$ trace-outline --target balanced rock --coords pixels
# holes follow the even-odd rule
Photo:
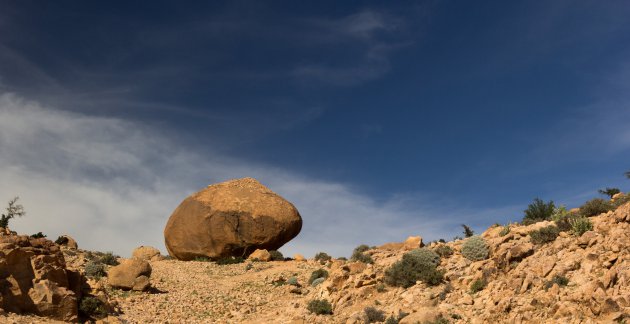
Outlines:
[[[258,249],[276,250],[299,234],[302,226],[302,219],[296,208],[289,202],[252,178],[244,178],[212,185],[188,197],[178,206],[170,217],[164,230],[165,244],[170,255],[181,260],[191,260],[197,257],[207,257],[213,259],[231,256],[246,256]]]
[[[150,261],[158,261],[163,259],[163,258],[158,249],[150,246],[140,246],[133,250],[132,255],[133,258]]]
[[[140,291],[146,290],[150,284],[149,280],[152,270],[150,264],[145,260],[133,258],[134,259],[126,259],[118,265],[111,268],[108,272],[108,282],[113,288],[130,289]]]

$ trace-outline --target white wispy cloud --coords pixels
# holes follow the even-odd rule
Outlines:
[[[402,240],[409,235],[422,235],[427,239],[448,238],[459,232],[458,226],[464,218],[474,224],[486,216],[507,213],[503,210],[472,211],[460,210],[447,212],[430,204],[418,194],[402,199],[399,195],[377,200],[361,193],[348,184],[319,180],[268,165],[235,159],[210,150],[197,153],[194,145],[183,142],[162,129],[116,118],[92,116],[59,110],[8,93],[0,96],[0,198],[6,201],[18,194],[27,211],[26,217],[12,220],[11,227],[21,233],[43,232],[53,239],[62,234],[68,234],[76,238],[83,248],[111,251],[127,256],[133,248],[140,245],[153,245],[163,250],[163,227],[174,208],[189,194],[209,184],[232,178],[253,176],[295,204],[304,218],[303,232],[281,250],[287,254],[300,253],[308,255],[323,251],[336,255],[348,255],[355,246],[362,243],[373,244]]]

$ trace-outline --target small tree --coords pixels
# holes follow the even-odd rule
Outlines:
[[[555,206],[552,200],[546,203],[542,200],[536,197],[533,202],[529,204],[527,209],[524,211],[525,215],[522,221],[523,225],[529,225],[540,221],[549,220],[554,212]]]
[[[605,195],[609,196],[612,200],[612,197],[616,194],[621,192],[620,189],[616,188],[609,188],[607,187],[606,189],[602,189],[598,190],[599,193]]]
[[[460,225],[462,226],[464,230],[463,233],[466,238],[471,237],[474,235],[474,231],[468,226],[464,224]]]
[[[19,199],[17,196],[8,202],[7,213],[0,216],[0,228],[8,228],[9,220],[15,217],[21,217],[25,215],[24,207],[20,204],[16,204]]]

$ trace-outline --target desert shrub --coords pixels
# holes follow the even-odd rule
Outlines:
[[[553,242],[557,237],[559,235],[560,231],[558,227],[554,225],[548,225],[550,226],[543,227],[537,230],[529,232],[532,243],[537,244],[544,244],[549,242]]]
[[[0,228],[7,228],[10,220],[16,217],[21,217],[25,215],[24,209],[22,205],[17,203],[20,198],[16,196],[8,202],[7,210],[7,214],[0,214]]]
[[[449,283],[447,283],[442,290],[438,295],[439,299],[443,301],[444,300],[445,300],[449,293],[452,292],[453,288],[453,286]]]
[[[576,236],[580,236],[586,232],[592,230],[593,226],[589,218],[585,217],[581,216],[583,217],[578,217],[571,220],[570,219],[571,228],[573,232]]]
[[[311,284],[309,284],[313,287],[316,287],[317,286],[325,281],[325,278],[315,278],[317,279],[313,280]]]
[[[59,236],[55,241],[56,244],[61,245],[68,243],[68,241],[69,241],[67,237],[63,236]]]
[[[569,281],[565,276],[559,275],[556,274],[551,280],[545,282],[544,285],[545,290],[547,290],[553,286],[554,284],[558,284],[558,286],[563,287],[568,285]]]
[[[611,188],[607,187],[606,189],[602,189],[598,190],[599,193],[605,195],[609,196],[609,198],[612,198],[616,194],[621,192],[620,189],[616,188]]]
[[[200,262],[209,262],[212,260],[208,257],[204,256],[198,256],[194,258],[193,261]]]
[[[413,286],[418,280],[422,281],[430,285],[437,285],[442,281],[443,275],[442,271],[437,270],[437,266],[433,259],[422,257],[417,254],[410,252],[403,255],[402,259],[393,264],[385,273],[385,282],[392,286],[398,286],[406,288]]]
[[[82,298],[79,307],[79,312],[84,316],[90,318],[101,318],[107,316],[108,313],[107,308],[103,302],[99,299],[95,297],[91,296],[87,296]]]
[[[325,279],[328,278],[329,274],[327,270],[323,269],[320,268],[312,272],[310,277],[308,281],[309,284],[312,284],[316,279],[321,278]]]
[[[572,230],[572,227],[571,222],[575,219],[582,216],[576,213],[568,213],[560,217],[556,217],[558,218],[554,219],[555,224],[561,232],[567,232]]]
[[[370,264],[374,263],[374,262],[371,256],[363,253],[371,248],[367,245],[363,244],[355,248],[352,255],[350,259],[352,261],[356,261],[365,263]]]
[[[489,251],[488,246],[483,238],[479,236],[474,236],[469,238],[463,243],[461,251],[463,256],[472,261],[477,261],[484,260],[488,258]]]
[[[240,257],[229,256],[231,257],[226,257],[218,259],[216,262],[217,265],[226,265],[243,263],[245,261],[244,258]]]
[[[600,198],[596,198],[586,202],[586,203],[579,207],[581,216],[589,217],[598,215],[612,210],[614,206],[608,201]]]
[[[433,249],[433,251],[436,253],[441,257],[443,258],[447,258],[451,256],[453,253],[453,249],[450,247],[446,245],[440,245]]]
[[[287,279],[286,283],[293,286],[299,286],[298,280],[297,277],[293,276]]]
[[[271,256],[271,260],[276,261],[284,261],[284,257],[282,253],[280,251],[274,250],[269,251],[269,252]]]
[[[499,231],[499,236],[504,236],[510,233],[511,229],[510,230],[510,225],[508,224],[504,226],[503,226],[500,232]]]
[[[31,238],[43,238],[48,237],[41,232],[38,232],[38,233],[30,235]]]
[[[486,287],[487,283],[488,282],[484,279],[477,279],[471,284],[470,288],[470,292],[474,294],[482,290]]]
[[[399,322],[399,320],[395,318],[393,317],[395,316],[391,316],[386,319],[385,324],[398,324]]]
[[[106,276],[105,265],[99,262],[91,261],[86,264],[84,268],[86,276],[92,278],[99,279],[102,277]]]
[[[314,260],[319,262],[322,263],[329,261],[332,259],[331,256],[324,252],[319,252],[314,256]]]
[[[386,287],[385,284],[381,283],[380,283],[376,285],[376,288],[377,292],[381,293],[386,291]]]
[[[464,224],[460,225],[462,226],[464,230],[463,233],[466,238],[470,237],[474,235],[474,231],[468,226]]]
[[[307,306],[307,310],[311,313],[312,313],[319,315],[325,315],[332,314],[332,306],[328,301],[323,299],[319,300],[320,299],[315,299],[308,302]]]
[[[558,207],[554,207],[554,211],[551,216],[550,219],[555,222],[556,222],[565,218],[569,216],[570,214],[564,205],[562,205]]]
[[[345,257],[338,257],[337,260],[343,261],[347,261],[349,260]]]
[[[367,319],[367,323],[371,323],[382,322],[386,320],[384,311],[378,309],[373,307],[368,307],[364,308],[364,310],[365,315],[366,313]]]
[[[426,247],[421,248],[415,249],[407,253],[418,259],[419,262],[424,263],[431,263],[437,266],[440,264],[440,255]]]
[[[107,265],[114,266],[119,264],[118,260],[117,262],[118,257],[111,252],[106,252],[99,258],[100,262]]]
[[[546,203],[542,200],[536,197],[533,202],[529,204],[527,209],[523,212],[525,213],[522,223],[525,225],[529,225],[540,221],[549,220],[554,212],[555,206],[552,200]]]

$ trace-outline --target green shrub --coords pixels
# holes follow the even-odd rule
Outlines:
[[[549,220],[554,212],[555,206],[552,200],[546,203],[542,200],[536,197],[533,202],[529,204],[527,209],[524,211],[525,215],[522,221],[523,225],[529,225],[540,221]]]
[[[320,263],[324,263],[331,260],[332,259],[331,256],[324,252],[320,252],[316,254],[314,258],[315,261],[319,261]]]
[[[560,231],[557,226],[553,225],[548,225],[550,226],[543,227],[537,230],[535,230],[529,233],[532,243],[541,245],[549,242],[553,242],[557,237],[559,235]]]
[[[440,255],[437,253],[429,249],[429,248],[424,247],[422,248],[415,249],[407,253],[411,255],[412,255],[416,258],[417,258],[420,263],[431,263],[437,266],[440,264]]]
[[[453,253],[453,249],[450,247],[446,245],[440,245],[436,247],[435,247],[433,251],[443,258],[447,258],[451,256]]]
[[[316,287],[317,286],[325,281],[325,278],[323,278],[319,277],[321,278],[317,278],[312,281],[310,285],[313,287]]]
[[[107,308],[103,302],[99,299],[95,297],[90,296],[86,296],[81,299],[79,306],[79,313],[85,317],[92,318],[101,318],[107,316],[108,313]]]
[[[16,196],[8,202],[7,210],[7,214],[0,214],[0,228],[7,228],[10,220],[17,216],[17,217],[21,217],[25,215],[24,207],[20,204],[17,204],[19,197]]]
[[[117,262],[118,257],[111,252],[106,252],[99,258],[100,262],[107,265],[114,266],[119,264],[118,260]]]
[[[38,233],[30,235],[31,238],[43,238],[48,237],[41,232],[38,232]]]
[[[308,281],[309,284],[312,284],[316,279],[321,278],[325,279],[328,278],[329,274],[327,270],[323,269],[320,268],[312,272],[310,277]]]
[[[561,207],[556,207],[555,206],[554,211],[550,218],[552,221],[557,222],[569,216],[570,214],[564,205],[559,206]]]
[[[393,317],[395,316],[390,316],[390,318],[389,316],[385,322],[385,324],[398,324],[399,322],[399,320],[395,318]]]
[[[226,265],[243,263],[245,260],[245,259],[241,257],[237,257],[231,256],[230,257],[226,257],[218,259],[216,262],[217,265]]]
[[[362,262],[368,264],[370,264],[375,263],[374,262],[371,256],[364,253],[366,251],[370,249],[368,245],[363,244],[354,249],[353,253],[350,259],[352,261]]]
[[[381,293],[386,291],[386,287],[385,284],[381,283],[380,283],[376,285],[376,288],[377,292]]]
[[[544,285],[545,290],[547,290],[553,286],[554,284],[558,284],[559,287],[563,287],[568,285],[569,281],[565,276],[560,275],[556,275],[551,279],[553,280],[546,281]]]
[[[559,217],[554,220],[555,224],[561,232],[567,232],[572,230],[572,226],[571,222],[575,219],[581,217],[583,217],[576,213],[568,213],[560,217]]]
[[[469,238],[463,243],[461,251],[463,256],[472,261],[477,261],[484,260],[488,258],[489,252],[488,246],[483,238],[479,236],[474,236]]]
[[[269,251],[271,258],[272,261],[284,261],[284,257],[282,253],[280,251],[274,250],[270,250],[272,251]]]
[[[367,323],[371,323],[384,322],[386,318],[385,315],[384,311],[378,309],[373,307],[366,307],[364,310],[365,315],[366,313],[367,319]]]
[[[510,230],[510,226],[509,224],[504,226],[503,226],[500,232],[499,231],[499,236],[501,236],[501,237],[506,235],[510,233],[511,229]]]
[[[586,202],[584,205],[580,206],[580,213],[582,216],[589,217],[598,215],[612,210],[614,206],[608,201],[600,198],[596,198]]]
[[[307,305],[307,310],[311,313],[313,313],[319,315],[325,315],[332,314],[332,306],[327,300],[321,299],[323,300],[316,299],[315,300],[311,300]]]
[[[482,290],[486,287],[487,283],[485,279],[477,279],[471,284],[470,288],[470,292],[474,294]]]
[[[586,232],[592,230],[593,226],[589,218],[583,216],[581,217],[575,218],[571,220],[570,219],[571,228],[573,232],[576,236],[580,236]]]
[[[297,277],[293,276],[287,279],[286,283],[293,286],[300,286],[300,283],[299,285]]]
[[[431,285],[437,285],[443,280],[443,272],[438,270],[436,264],[433,259],[425,258],[411,252],[410,252],[403,255],[402,259],[393,264],[385,273],[385,282],[392,286],[398,286],[406,288],[413,286],[419,280]]]
[[[92,278],[99,279],[102,277],[106,276],[105,266],[101,263],[93,261],[91,261],[86,264],[84,268],[86,276]]]

